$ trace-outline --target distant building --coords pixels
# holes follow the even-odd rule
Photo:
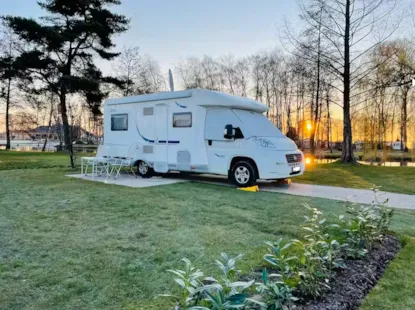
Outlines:
[[[393,142],[392,147],[393,150],[404,150],[405,148],[405,143],[401,141],[395,141],[397,142]]]
[[[42,140],[46,139],[51,140],[61,140],[64,134],[63,124],[55,124],[50,127],[46,126],[40,126],[31,131],[28,132],[28,135],[34,140]],[[95,140],[96,136],[88,131],[79,126],[71,126],[72,138],[73,141],[80,140]]]

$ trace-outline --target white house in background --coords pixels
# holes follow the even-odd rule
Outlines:
[[[397,142],[393,142],[392,145],[392,149],[395,150],[400,150],[405,149],[405,143],[402,141],[403,142],[399,141],[395,141]]]
[[[163,173],[178,171],[225,175],[238,186],[249,186],[255,184],[257,179],[283,179],[303,175],[305,168],[303,154],[297,147],[294,142],[283,135],[263,114],[269,109],[262,104],[250,99],[202,89],[194,89],[185,91],[169,92],[107,100],[104,105],[104,149],[107,156],[128,156],[133,158],[139,174],[144,177],[150,177],[154,172]]]

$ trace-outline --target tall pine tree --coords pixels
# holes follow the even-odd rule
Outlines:
[[[94,58],[99,57],[106,60],[112,60],[120,54],[111,52],[111,49],[115,46],[112,39],[114,35],[124,32],[128,29],[129,21],[125,16],[116,14],[109,10],[110,5],[121,5],[121,0],[46,0],[38,3],[48,14],[38,20],[29,18],[9,16],[3,17],[6,23],[21,40],[26,43],[26,49],[16,61],[16,67],[29,73],[33,81],[42,81],[32,84],[37,88],[33,91],[47,91],[56,94],[59,99],[59,110],[61,114],[65,145],[70,157],[71,166],[74,167],[71,129],[69,125],[67,100],[69,95],[78,94],[84,97],[92,113],[99,114],[99,107],[106,95],[99,86],[103,83],[113,83],[121,85],[117,79],[104,76],[94,63]]]

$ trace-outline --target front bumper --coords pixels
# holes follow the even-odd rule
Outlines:
[[[269,156],[269,155],[258,163],[257,164],[259,172],[259,179],[268,179],[272,180],[290,178],[298,176],[303,175],[305,171],[305,166],[304,157],[302,153],[298,152],[297,154],[301,154],[302,158],[301,162],[288,163],[286,157],[287,152],[276,152],[279,153],[277,156]]]

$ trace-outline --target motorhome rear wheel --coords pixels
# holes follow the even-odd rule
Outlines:
[[[153,168],[149,167],[147,163],[144,161],[139,161],[137,165],[137,171],[138,175],[139,175],[143,178],[149,178],[153,176],[154,174],[154,172]]]

